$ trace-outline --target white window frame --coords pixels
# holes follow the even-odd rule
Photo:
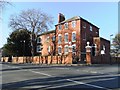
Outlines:
[[[62,24],[58,25],[58,30],[62,30],[62,25],[60,25]]]
[[[55,41],[55,36],[56,35],[52,36],[52,41]]]
[[[51,37],[47,36],[46,41],[49,42],[50,38]]]
[[[64,38],[65,43],[68,43],[69,41],[69,35],[66,42],[66,35],[68,35],[68,33],[65,33]]]
[[[64,47],[64,54],[68,54],[69,50],[69,47],[70,46],[66,45]],[[68,50],[66,50],[67,48]]]
[[[50,51],[51,47],[52,46],[48,46],[48,52],[52,51],[51,50]]]
[[[91,25],[90,26],[90,31],[93,31],[93,29]]]
[[[61,44],[62,42],[62,38],[61,34],[59,34],[58,37],[58,44]],[[59,36],[60,38],[61,36],[61,40],[59,43],[59,39],[60,39]]]
[[[62,46],[58,46],[58,54],[62,54]],[[59,48],[61,48],[61,52],[59,52]]]
[[[72,21],[72,27],[75,28],[76,26],[76,21]]]
[[[73,49],[74,45],[76,50],[76,44],[73,44],[72,47],[72,52],[75,53],[75,51],[73,51]]]
[[[37,45],[37,52],[41,52],[42,50],[41,49],[41,45]]]
[[[65,29],[68,29],[68,23],[65,23],[64,26]]]
[[[41,41],[42,40],[41,37],[39,37],[37,38],[37,43],[41,43]],[[40,40],[41,39],[41,40]]]
[[[72,42],[76,42],[76,32],[74,32],[76,31],[72,32]],[[73,40],[73,33],[75,33],[75,40]]]

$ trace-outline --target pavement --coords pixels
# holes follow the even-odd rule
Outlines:
[[[68,90],[66,89],[75,90],[120,90],[120,71],[119,65],[87,65],[89,66],[83,65],[46,65],[24,64],[20,64],[4,63],[0,63],[1,71],[0,76],[2,76],[2,80],[1,89],[4,90],[50,90],[57,89],[64,90],[62,89]]]

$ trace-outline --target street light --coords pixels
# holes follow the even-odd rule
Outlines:
[[[113,35],[112,33],[110,36],[110,65],[111,63],[111,38]]]
[[[23,42],[23,64],[24,62],[24,58],[25,46],[25,39]]]
[[[113,35],[112,33],[110,36],[110,49],[111,47],[111,38]]]

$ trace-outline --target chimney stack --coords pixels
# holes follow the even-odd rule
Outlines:
[[[65,16],[63,14],[59,13],[58,16],[58,23],[59,23],[65,20]]]

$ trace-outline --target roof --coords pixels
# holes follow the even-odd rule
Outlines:
[[[75,16],[71,18],[61,22],[57,24],[55,25],[57,25],[67,22],[75,20],[79,20],[81,18],[79,16]]]
[[[53,33],[55,33],[55,30],[52,30],[45,32],[38,35],[39,36],[48,34]]]
[[[100,39],[110,42],[110,41],[102,37],[100,37]]]
[[[75,16],[71,18],[61,22],[55,25],[55,26],[63,23],[76,20],[80,20],[80,19],[85,21],[89,23],[90,24],[91,24],[97,28],[99,29],[99,27],[98,27],[85,19],[79,16]]]
[[[94,37],[92,38],[103,40],[110,42],[110,41],[102,37]]]

